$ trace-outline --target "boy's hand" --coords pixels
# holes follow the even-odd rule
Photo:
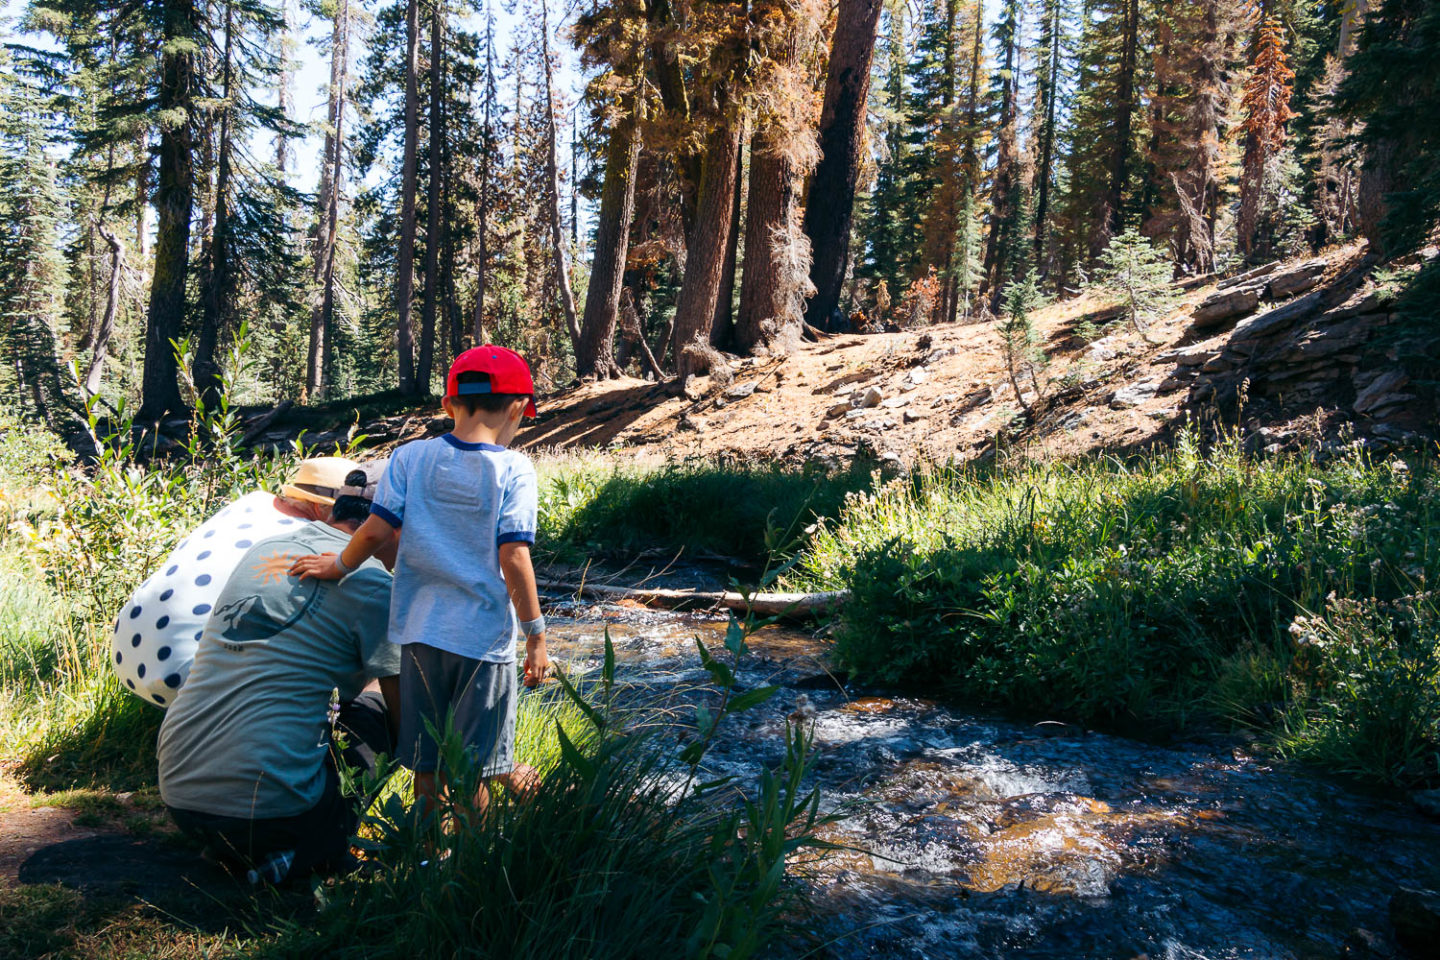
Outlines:
[[[342,573],[334,562],[338,554],[332,553],[326,553],[317,555],[308,555],[297,558],[292,564],[289,571],[290,575],[302,580],[308,577],[324,580],[338,580],[342,578]]]
[[[533,636],[526,639],[526,657],[524,667],[524,686],[531,688],[536,687],[546,679],[549,673],[550,663],[547,652],[544,634]]]

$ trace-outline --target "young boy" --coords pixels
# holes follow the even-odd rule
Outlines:
[[[388,637],[401,647],[399,759],[414,771],[416,799],[431,806],[437,795],[437,745],[426,729],[427,721],[443,732],[449,713],[482,777],[523,790],[534,771],[516,768],[513,757],[516,695],[515,646],[517,633],[527,640],[523,682],[533,688],[549,671],[545,633],[530,555],[537,524],[537,481],[533,466],[525,455],[507,449],[524,416],[535,416],[533,380],[526,362],[512,350],[488,345],[461,353],[450,369],[443,406],[456,427],[443,437],[410,442],[395,450],[368,517],[341,553],[301,557],[290,569],[295,576],[340,580],[389,543],[404,524],[395,568]],[[475,799],[476,814],[483,812],[489,794],[483,787]]]

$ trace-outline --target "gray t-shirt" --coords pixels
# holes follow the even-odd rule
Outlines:
[[[372,559],[343,581],[299,580],[287,575],[291,561],[303,555],[341,551],[350,537],[325,523],[315,523],[256,544],[245,554],[222,592],[207,623],[188,678],[168,710],[158,737],[159,787],[165,804],[179,809],[247,819],[283,817],[304,813],[321,800],[325,780],[324,763],[328,747],[328,708],[332,691],[338,688],[342,701],[355,697],[370,678],[394,676],[399,672],[400,650],[385,639],[392,578]]]
[[[498,546],[514,542],[533,544],[537,525],[537,479],[533,465],[523,454],[489,443],[466,443],[448,433],[442,437],[410,442],[395,450],[376,494],[371,512],[403,531],[398,551],[390,619],[390,639],[398,644],[419,642],[455,654],[486,662],[513,663],[519,625],[499,565]]]

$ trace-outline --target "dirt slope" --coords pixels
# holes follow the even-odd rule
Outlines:
[[[1424,412],[1393,405],[1386,420],[1356,416],[1348,407],[1368,373],[1355,339],[1377,340],[1371,327],[1346,326],[1344,351],[1323,349],[1336,324],[1325,325],[1343,304],[1367,294],[1369,264],[1359,247],[1345,247],[1317,260],[1271,266],[1260,280],[1213,282],[1183,290],[1171,314],[1142,333],[1117,320],[1099,339],[1086,340],[1078,333],[1115,312],[1108,296],[1092,293],[1044,308],[1034,317],[1049,359],[1038,399],[1021,383],[1033,412],[1026,414],[1010,385],[1000,339],[992,323],[944,325],[897,333],[840,336],[801,345],[786,357],[738,360],[731,378],[705,378],[692,383],[685,397],[646,381],[627,379],[586,383],[541,401],[542,417],[518,439],[528,449],[625,446],[671,457],[716,456],[835,460],[865,450],[900,462],[966,460],[989,454],[999,440],[1039,457],[1145,447],[1187,421],[1225,409],[1232,423],[1238,409],[1215,385],[1241,391],[1241,417],[1260,439],[1284,444],[1306,429],[1332,433],[1339,423],[1355,419],[1359,430],[1397,439],[1425,420]],[[1196,321],[1196,308],[1232,296],[1229,290],[1261,291],[1228,307],[1234,314]],[[1273,317],[1271,338],[1257,351],[1246,314],[1260,310],[1257,319]],[[1249,372],[1243,357],[1273,359]],[[1292,364],[1286,349],[1305,355]]]

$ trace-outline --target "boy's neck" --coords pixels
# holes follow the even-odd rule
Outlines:
[[[455,425],[451,432],[455,438],[466,443],[483,443],[503,446],[500,439],[505,427],[504,415],[495,415],[480,411],[473,415],[468,415],[464,410],[456,410]]]

